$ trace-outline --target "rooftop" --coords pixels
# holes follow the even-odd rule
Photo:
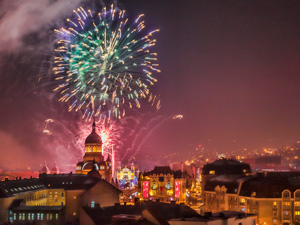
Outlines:
[[[31,179],[26,179],[20,180],[22,179],[14,180],[9,180],[0,182],[0,198],[2,198],[14,196],[25,192],[32,191],[42,190],[46,188],[42,182],[38,179],[37,178],[33,178]]]

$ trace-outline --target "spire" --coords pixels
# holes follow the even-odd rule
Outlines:
[[[95,118],[93,116],[93,123],[92,128],[92,132],[95,132],[96,126],[95,122]]]

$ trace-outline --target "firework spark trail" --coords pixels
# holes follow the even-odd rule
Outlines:
[[[134,136],[134,138],[129,148],[128,148],[123,156],[123,160],[127,160],[127,158],[131,158],[135,156],[141,149],[141,147],[147,140],[155,130],[156,130],[163,124],[170,119],[176,120],[184,118],[183,117],[183,115],[167,116],[163,116],[159,116],[154,118],[151,118],[147,124],[141,123],[140,120],[136,119],[136,122],[138,125],[136,125],[134,129],[131,129],[131,131],[129,135],[128,134],[129,137]],[[140,125],[144,126],[138,131],[138,133],[134,132],[139,129],[136,128]],[[145,131],[147,131],[147,135],[144,135]],[[130,157],[127,156],[130,155]],[[132,119],[134,118],[129,118]]]
[[[165,118],[165,119],[161,121],[150,130],[145,137],[141,140],[136,148],[137,149],[133,152],[132,157],[133,157],[139,152],[141,147],[145,142],[157,128],[158,128],[165,122],[170,118],[169,117]]]
[[[142,137],[144,134],[144,132],[150,130],[151,133],[153,133],[153,131],[158,127],[154,126],[156,127],[152,129],[150,129],[153,125],[154,124],[163,119],[163,122],[170,117],[163,116],[159,116],[155,118],[151,118],[149,122],[147,122],[146,126],[143,122],[142,127],[137,134],[133,132],[132,131],[131,136],[134,135],[134,139],[133,139],[129,148],[127,148],[125,154],[122,156],[124,160],[128,157],[129,154],[132,154],[131,156],[132,158],[138,150],[140,149],[136,150],[133,149],[137,149],[137,146],[142,146],[138,143],[142,142],[144,143],[147,139],[149,137],[147,134],[146,138],[144,137],[143,139]],[[138,125],[133,129],[131,130],[136,131],[138,126],[139,125],[140,125],[140,121],[137,120],[135,121],[138,121]],[[161,125],[161,122],[159,122],[159,125]],[[134,151],[134,155],[132,153],[132,151]]]
[[[156,39],[152,36],[160,30],[154,30],[148,33],[144,34],[145,22],[142,18],[143,14],[139,15],[135,21],[130,24],[125,16],[125,10],[116,9],[112,4],[110,9],[103,8],[101,12],[97,14],[93,13],[89,8],[87,11],[81,7],[73,11],[75,18],[68,18],[67,21],[70,27],[64,28],[54,29],[58,36],[55,52],[53,72],[58,85],[54,90],[61,95],[60,102],[69,102],[69,111],[84,111],[83,119],[90,120],[92,117],[109,122],[112,116],[119,119],[125,116],[125,108],[135,106],[140,109],[140,99],[148,97],[152,99],[150,88],[157,80],[152,74],[159,72],[157,61],[157,53],[151,52],[150,48],[156,44]],[[156,105],[157,111],[160,107],[160,100],[157,100]],[[155,97],[152,104],[154,104]]]

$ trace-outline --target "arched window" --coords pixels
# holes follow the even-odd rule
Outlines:
[[[285,198],[289,198],[290,196],[290,192],[288,190],[284,190],[286,191],[283,191],[283,197]]]

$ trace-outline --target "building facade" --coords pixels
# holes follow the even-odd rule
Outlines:
[[[154,169],[154,170],[140,174],[139,177],[138,187],[139,195],[142,199],[149,200],[154,200],[159,199],[160,201],[167,202],[173,201],[182,202],[186,202],[186,192],[189,187],[187,186],[189,177],[186,172],[178,171],[174,171],[168,166],[161,167],[157,166]]]
[[[28,179],[8,180],[0,182],[0,223],[10,222],[14,224],[25,223],[34,223],[38,222],[58,224],[71,223],[76,224],[80,224],[79,217],[83,206],[87,206],[93,208],[97,206],[100,207],[112,206],[119,202],[120,190],[107,181],[96,176],[92,172],[90,175],[76,174],[46,174],[40,174],[39,178]]]
[[[252,176],[219,176],[207,181],[204,190],[203,196],[204,210],[207,212],[214,212],[224,210],[241,211],[239,212],[258,214],[258,225],[271,224],[282,224],[286,225],[291,224],[300,225],[300,172],[265,172]]]

